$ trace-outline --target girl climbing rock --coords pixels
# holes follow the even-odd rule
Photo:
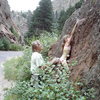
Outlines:
[[[69,69],[66,59],[70,56],[69,54],[71,50],[71,43],[73,36],[73,35],[75,31],[77,26],[81,24],[82,24],[85,19],[84,18],[80,20],[78,18],[73,28],[71,33],[67,35],[66,34],[63,38],[62,49],[63,52],[61,57],[59,58],[54,58],[52,61],[52,63],[56,63],[55,62],[57,63],[61,63],[63,66],[67,67],[68,71]]]

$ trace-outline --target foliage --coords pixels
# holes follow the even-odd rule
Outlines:
[[[27,18],[27,16],[25,12],[22,12],[22,16],[25,18]]]
[[[66,15],[65,17],[66,13],[63,9],[60,13],[60,15],[58,21],[59,27],[58,25],[58,30],[62,30],[63,27],[66,20]]]
[[[4,75],[6,79],[11,80],[16,80],[17,78],[18,69],[19,69],[18,65],[19,61],[23,58],[19,57],[21,58],[17,58],[9,60],[3,65],[5,66],[4,71],[5,75]],[[16,73],[16,74],[15,75],[15,73]]]
[[[10,43],[10,42],[6,37],[2,37],[1,39],[0,37],[0,50],[14,50],[12,51],[22,50],[23,49],[21,45],[17,44],[14,44]]]
[[[41,30],[45,30],[49,32],[51,31],[52,22],[53,16],[52,5],[51,0],[41,0],[39,4],[39,6],[34,12],[31,23],[29,27],[29,33],[28,31],[27,36],[31,37],[33,35],[39,35],[41,32]]]
[[[43,44],[43,48],[42,53],[44,57],[44,58],[48,56],[48,52],[50,48],[51,45],[56,42],[58,38],[58,34],[53,33],[51,34],[45,31],[44,33],[40,35],[39,39],[42,44]]]
[[[52,33],[45,31],[43,31],[40,36],[36,37],[37,36],[33,36],[32,39],[25,38],[27,39],[25,40],[30,47],[31,45],[31,43],[36,40],[38,40],[42,43],[43,47],[42,53],[44,57],[44,59],[47,55],[50,47],[53,43],[57,41],[58,37],[58,31],[52,32]]]
[[[55,65],[47,64],[48,66],[43,70],[39,69],[39,77],[40,77],[37,81],[34,79],[30,81],[25,81],[19,82],[14,86],[16,87],[14,87],[7,92],[6,96],[7,97],[5,98],[10,97],[10,99],[4,99],[7,100],[13,100],[13,96],[14,98],[14,100],[87,100],[88,95],[88,92],[83,94],[78,90],[75,88],[75,84],[77,84],[70,81],[69,80],[69,74],[70,74],[68,70],[67,71],[66,67],[61,66],[63,65]],[[86,93],[87,95],[85,95]]]
[[[63,27],[65,22],[72,14],[75,10],[75,7],[71,7],[65,12],[66,11],[61,11],[58,21],[59,26],[58,27],[59,30],[62,30]]]
[[[18,34],[16,30],[15,30],[13,26],[12,25],[10,29],[11,33],[13,33],[18,39]]]
[[[75,8],[77,9],[80,8],[83,2],[83,0],[80,0],[79,2],[75,4]]]
[[[19,81],[25,80],[29,80],[30,78],[30,73],[31,75],[30,70],[30,65],[31,53],[30,49],[26,49],[23,56],[18,58],[13,59],[15,58],[8,60],[10,61],[6,61],[4,64],[5,67],[4,68],[5,78],[9,80],[21,80]]]
[[[18,51],[23,50],[23,47],[21,45],[17,44],[10,44],[9,50]]]
[[[6,37],[2,37],[1,39],[0,37],[0,50],[9,50],[10,46],[10,42]]]

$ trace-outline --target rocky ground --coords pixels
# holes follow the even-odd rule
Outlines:
[[[3,100],[4,94],[6,89],[11,87],[12,85],[13,87],[13,82],[11,81],[9,81],[4,78],[4,74],[3,69],[4,68],[3,63],[7,60],[17,56],[22,56],[23,53],[20,51],[0,51],[0,100]]]

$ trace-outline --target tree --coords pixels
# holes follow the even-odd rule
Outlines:
[[[29,29],[31,33],[32,31],[32,35],[35,34],[33,35],[38,35],[41,33],[38,31],[45,30],[49,32],[51,32],[51,30],[53,19],[53,13],[51,0],[41,0],[39,4],[39,6],[34,12],[31,23]]]
[[[65,16],[66,13],[63,9],[60,13],[60,15],[58,21],[58,30],[62,30],[63,27],[66,20],[66,14]]]
[[[62,31],[65,21],[70,17],[75,10],[75,7],[70,7],[70,9],[69,7],[67,11],[61,11],[60,14],[58,21],[59,26],[58,24],[58,30]]]

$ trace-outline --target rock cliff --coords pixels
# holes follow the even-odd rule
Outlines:
[[[18,38],[19,36],[20,38],[20,33],[18,29],[14,23],[11,18],[10,9],[9,5],[8,4],[7,0],[0,0],[0,38],[5,37],[13,43],[18,43]],[[12,34],[11,28],[13,28],[15,30],[18,37],[17,38],[14,34],[13,32]]]
[[[80,1],[81,0],[53,0],[52,5],[53,3],[53,9],[55,13],[57,10],[58,14],[61,10],[67,10],[70,6],[74,6],[76,3]]]
[[[16,23],[17,27],[20,29],[21,33],[22,34],[26,34],[24,33],[28,32],[28,28],[29,20],[30,20],[32,16],[32,12],[31,11],[25,12],[18,12],[12,11],[12,15],[11,13],[12,17],[12,21],[13,19],[14,23]]]
[[[79,79],[84,80],[85,84],[86,84],[90,87],[94,87],[96,88],[96,92],[97,98],[96,96],[95,100],[100,100],[100,0],[85,0],[81,8],[74,12],[73,14],[65,23],[61,36],[57,42],[58,43],[53,44],[49,53],[49,55],[53,56],[60,57],[62,52],[61,51],[62,37],[70,32],[71,32],[73,25],[75,24],[76,18],[86,18],[86,19],[82,25],[78,26],[74,34],[73,40],[72,43],[72,47],[71,51],[70,62],[72,62],[74,60],[78,61],[78,64],[76,66],[72,67],[70,67],[71,73],[71,79],[75,80]]]

